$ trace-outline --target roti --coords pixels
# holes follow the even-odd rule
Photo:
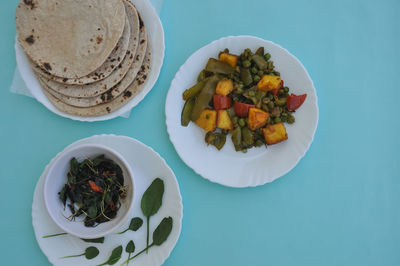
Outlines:
[[[107,91],[98,96],[87,98],[79,98],[66,96],[48,88],[49,92],[54,96],[66,104],[78,107],[89,107],[109,102],[117,97],[126,90],[127,87],[134,81],[138,74],[139,70],[144,71],[144,58],[151,58],[151,48],[149,47],[149,43],[147,43],[146,53],[147,54],[141,54],[136,57],[134,62],[129,70],[125,76],[118,84]],[[139,50],[141,45],[146,45],[145,43],[139,44]]]
[[[145,54],[146,50],[146,46],[141,50],[137,48],[139,43],[147,43],[147,36],[145,27],[141,20],[139,23],[139,16],[134,5],[129,1],[123,1],[125,4],[127,12],[126,13],[130,23],[131,35],[129,42],[128,50],[120,65],[106,78],[100,81],[88,84],[80,85],[69,85],[61,84],[53,80],[47,78],[43,78],[42,81],[53,90],[66,96],[78,98],[88,98],[98,96],[105,92],[120,82],[124,77],[130,68],[138,54]]]
[[[126,16],[124,30],[120,39],[108,58],[106,60],[100,67],[90,74],[80,78],[71,79],[54,76],[40,68],[39,66],[30,61],[32,69],[39,75],[62,84],[87,84],[102,80],[110,75],[115,68],[119,66],[127,52],[131,35],[130,24],[128,19]]]
[[[58,109],[62,112],[67,113],[72,115],[83,116],[98,116],[107,114],[113,112],[117,110],[129,102],[133,97],[139,93],[144,86],[148,77],[148,75],[151,69],[151,53],[148,53],[144,60],[143,69],[141,69],[135,79],[125,91],[113,100],[110,102],[90,107],[85,108],[72,106],[64,103],[51,94],[51,90],[47,88],[46,84],[43,83],[39,80],[42,86],[43,92],[52,104]]]
[[[126,17],[124,5],[122,0],[65,0],[61,1],[47,0],[21,0],[17,7],[15,20],[18,34],[18,41],[26,53],[33,61],[37,65],[52,75],[71,79],[83,77],[98,69],[106,60],[116,46],[123,32]]]

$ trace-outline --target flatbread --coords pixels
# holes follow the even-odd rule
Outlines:
[[[151,49],[149,46],[149,42],[147,42],[146,54],[141,54],[136,57],[134,62],[129,70],[125,76],[117,85],[113,87],[109,90],[98,96],[87,98],[79,98],[66,96],[48,88],[50,93],[54,96],[59,99],[66,104],[78,107],[89,107],[109,102],[117,97],[126,90],[127,87],[133,82],[137,75],[140,70],[144,71],[144,66],[143,64],[145,56],[150,59],[151,55]],[[142,45],[146,46],[145,42],[141,43],[143,44],[139,44],[139,48]]]
[[[18,33],[18,40],[27,55],[39,66],[52,75],[64,78],[78,78],[88,75],[100,67],[105,61],[117,44],[123,32],[126,14],[122,0],[64,0],[60,1],[50,0],[21,0],[17,7],[15,19]]]
[[[64,103],[59,99],[52,95],[46,85],[39,80],[42,86],[43,92],[52,104],[58,109],[62,112],[67,113],[72,115],[83,116],[98,116],[107,114],[113,112],[117,110],[129,102],[133,97],[139,93],[144,86],[151,70],[151,53],[148,53],[149,57],[145,56],[143,70],[140,70],[137,76],[130,86],[120,95],[110,102],[86,108],[82,108],[69,105]]]
[[[139,22],[139,17],[135,7],[131,2],[126,0],[124,1],[127,12],[126,13],[130,23],[131,35],[129,46],[126,55],[119,66],[106,78],[100,81],[83,85],[65,85],[46,78],[42,79],[45,84],[53,90],[66,96],[80,98],[94,97],[102,94],[120,82],[128,71],[135,60],[135,54],[145,53],[146,47],[141,50],[137,49],[139,42],[147,42],[147,37],[145,27],[141,20]]]
[[[129,45],[129,41],[131,36],[130,24],[128,19],[126,16],[124,29],[121,37],[118,42],[116,46],[111,53],[104,63],[97,69],[93,72],[83,77],[71,79],[54,76],[40,68],[39,66],[30,61],[32,69],[39,75],[59,83],[72,85],[75,84],[87,84],[102,80],[110,75],[116,67],[118,67],[126,54]]]

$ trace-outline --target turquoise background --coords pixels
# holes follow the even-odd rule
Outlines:
[[[399,90],[400,64],[400,0],[373,1],[261,0],[214,0],[193,1],[165,0],[160,16],[164,26],[166,47],[164,64],[158,82],[146,98],[133,110],[129,119],[119,118],[104,122],[84,123],[58,117],[33,99],[8,92],[15,66],[14,41],[15,32],[14,15],[17,0],[1,0],[0,5],[0,78],[1,82],[0,101],[1,186],[0,191],[1,265],[47,265],[48,261],[36,244],[31,221],[31,207],[34,187],[46,164],[63,148],[76,140],[98,134],[109,133],[133,137],[152,147],[162,155],[174,171],[180,184],[184,207],[183,227],[179,241],[165,265],[358,265],[400,265],[400,153]],[[220,37],[239,34],[254,35],[280,44],[300,59],[313,79],[319,99],[320,118],[314,141],[306,155],[290,173],[270,184],[254,188],[232,189],[209,182],[196,174],[180,160],[167,136],[164,109],[165,99],[170,83],[178,69],[194,51]]]

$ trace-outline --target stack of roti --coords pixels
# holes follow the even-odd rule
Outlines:
[[[59,110],[69,114],[81,116],[97,116],[107,114],[120,108],[128,102],[139,92],[146,82],[151,66],[151,49],[143,20],[133,3],[129,0],[21,0],[16,11],[16,22],[19,42],[30,60],[31,66],[38,79],[44,93],[51,103]]]

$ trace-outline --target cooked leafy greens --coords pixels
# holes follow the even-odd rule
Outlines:
[[[101,223],[109,221],[115,217],[121,205],[121,199],[126,197],[127,189],[124,185],[124,179],[121,167],[118,164],[102,155],[92,159],[87,158],[80,162],[75,158],[70,159],[70,169],[67,175],[67,182],[63,187],[59,193],[59,197],[65,208],[67,205],[72,214],[68,219],[73,220],[81,215],[85,216],[84,221],[85,226],[90,227],[94,227]]]

